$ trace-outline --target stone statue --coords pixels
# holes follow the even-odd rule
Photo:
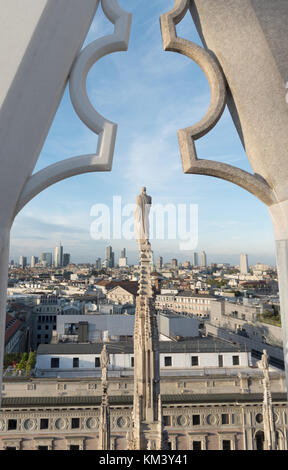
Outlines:
[[[267,350],[263,350],[263,354],[261,359],[261,363],[263,370],[268,370],[269,367],[268,360]]]
[[[100,364],[102,369],[104,368],[108,368],[109,364],[109,355],[107,351],[106,345],[104,345],[101,353],[100,360]]]
[[[135,236],[138,243],[147,243],[149,240],[149,215],[152,202],[152,198],[146,194],[146,187],[142,187],[142,192],[136,199],[136,205],[134,213],[135,227]]]
[[[109,366],[109,355],[106,348],[106,345],[104,345],[101,354],[100,359],[100,363],[102,370],[102,382],[106,382],[107,380],[107,370]]]

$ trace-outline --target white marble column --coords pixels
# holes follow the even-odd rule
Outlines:
[[[1,405],[2,388],[3,366],[4,355],[5,337],[6,315],[7,284],[8,280],[8,270],[9,250],[10,230],[10,226],[9,229],[2,228],[0,231],[0,336],[0,376],[0,407]]]
[[[269,207],[269,212],[273,223],[274,229],[278,278],[278,282],[280,302],[281,323],[282,327],[284,361],[285,365],[286,385],[286,389],[288,392],[288,200]]]

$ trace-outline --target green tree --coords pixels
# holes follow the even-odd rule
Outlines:
[[[23,370],[25,370],[26,366],[26,364],[28,357],[28,353],[26,352],[25,351],[22,355],[20,362],[17,365],[17,369],[18,371]]]
[[[14,360],[16,364],[17,363],[21,360],[22,353],[6,353],[4,356],[4,360],[3,364],[5,369],[9,366],[11,365],[12,366]]]
[[[30,375],[32,369],[34,368],[36,360],[36,353],[32,351],[29,354],[28,361],[27,359],[26,366],[26,374],[29,375]]]

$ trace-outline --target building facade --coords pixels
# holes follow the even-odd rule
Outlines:
[[[218,300],[215,297],[208,294],[196,294],[191,291],[183,291],[176,294],[160,294],[156,296],[155,303],[155,308],[158,310],[169,310],[180,313],[188,315],[195,315],[203,319],[209,319],[212,309],[215,312],[221,312],[222,306],[222,302]]]
[[[37,348],[39,344],[46,344],[50,343],[54,331],[56,331],[57,325],[57,315],[78,315],[84,313],[84,302],[65,302],[65,300],[53,295],[42,295],[33,309],[33,325],[32,346],[33,350]]]
[[[108,301],[113,303],[122,305],[127,304],[135,305],[138,287],[138,281],[120,281],[117,283],[115,283],[115,287],[113,287],[107,292],[106,297]]]
[[[213,338],[200,338],[196,337],[179,341],[159,341],[159,361],[161,374],[182,374],[187,375],[213,368],[219,368],[220,372],[227,369],[237,373],[243,369],[249,369],[252,365],[251,355],[245,348]],[[35,374],[39,377],[47,376],[72,377],[82,376],[86,374],[89,376],[98,375],[100,366],[100,356],[103,346],[101,342],[92,343],[84,342],[82,344],[78,343],[43,344],[38,347]],[[134,353],[133,342],[128,340],[120,342],[107,342],[107,348],[110,358],[109,373],[125,371],[130,377],[134,372]]]
[[[261,384],[261,372],[257,370],[257,374],[241,374],[230,376],[211,373],[201,377],[161,377],[161,392],[164,424],[168,435],[169,447],[174,450],[262,450],[264,439],[263,408],[263,390]],[[4,378],[2,406],[0,413],[0,449],[23,450],[94,450],[100,448],[100,436],[101,378],[99,377],[70,379]],[[127,435],[132,428],[133,377],[112,377],[108,376],[108,388],[110,408],[111,449],[120,450],[127,449]],[[288,410],[286,398],[284,374],[270,373],[277,442],[277,450],[287,450],[287,428]]]

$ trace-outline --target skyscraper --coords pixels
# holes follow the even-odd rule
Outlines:
[[[205,251],[202,251],[201,254],[201,267],[207,267],[207,257]]]
[[[156,268],[158,269],[162,269],[163,265],[163,257],[159,256],[157,259],[156,264]]]
[[[198,261],[198,254],[199,253],[195,252],[193,254],[193,266],[199,266]]]
[[[64,267],[70,264],[70,254],[68,253],[64,253],[63,256],[63,267]]]
[[[55,267],[59,267],[63,266],[63,247],[61,244],[61,240],[59,243],[59,246],[56,246],[54,250],[54,265]]]
[[[19,264],[21,268],[25,268],[27,265],[27,257],[23,256],[20,256],[19,260]]]
[[[112,268],[114,267],[114,253],[111,246],[107,246],[106,249],[106,261],[107,267]]]
[[[52,253],[50,252],[44,252],[40,254],[40,261],[41,265],[46,266],[52,266]]]
[[[240,273],[243,274],[248,274],[248,258],[247,254],[243,253],[240,256]]]
[[[127,265],[126,248],[123,248],[121,251],[121,256],[119,258],[119,267],[126,267]]]
[[[33,255],[31,257],[31,266],[32,268],[35,267],[35,266],[38,262],[38,257],[37,257]]]
[[[97,258],[95,265],[96,270],[101,270],[102,267],[101,258]]]
[[[171,266],[173,269],[177,268],[178,264],[178,263],[177,259],[172,259],[171,262]]]

